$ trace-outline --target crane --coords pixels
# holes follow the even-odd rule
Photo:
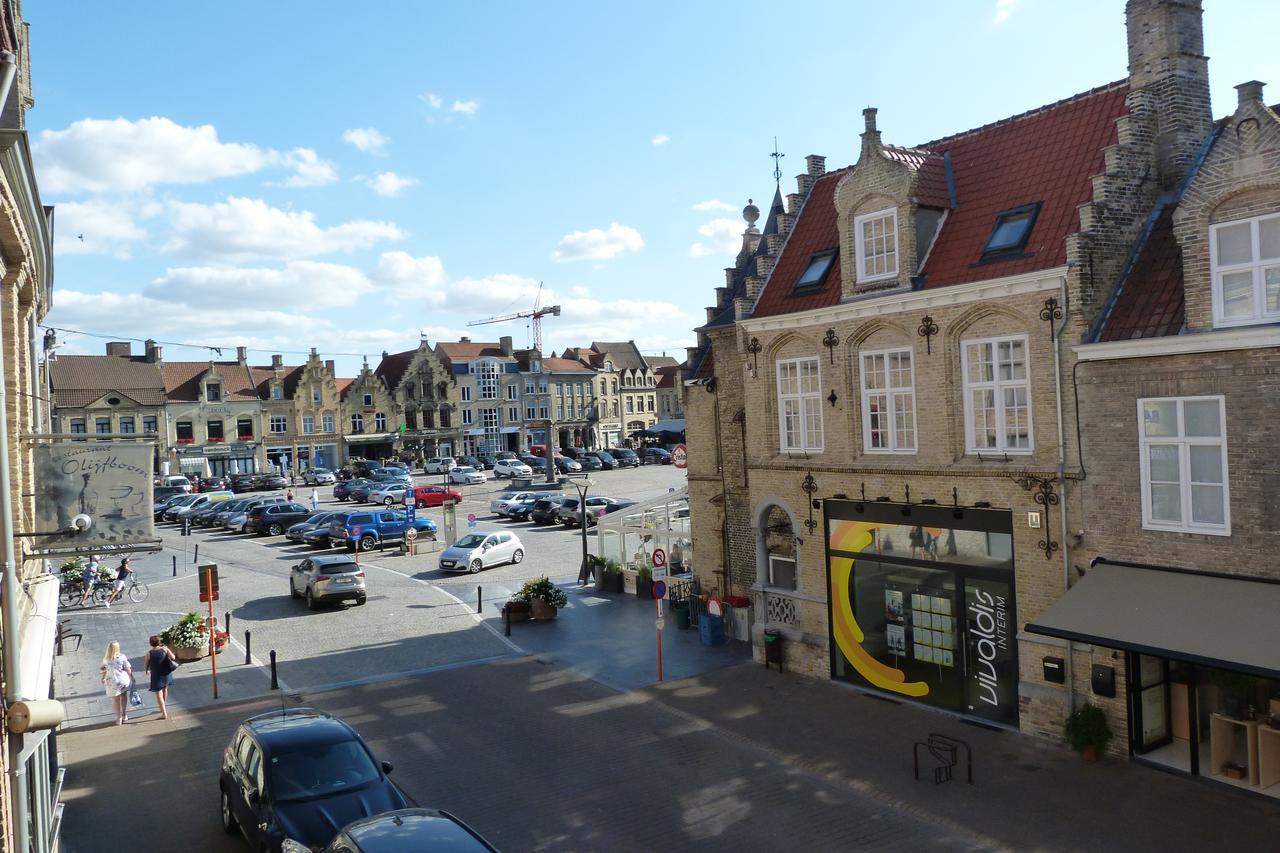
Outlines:
[[[531,318],[533,332],[534,348],[541,352],[542,348],[541,319],[545,315],[557,316],[561,315],[561,305],[539,307],[542,286],[540,282],[538,295],[532,310],[497,316],[469,322],[467,326],[477,326],[509,321],[524,318]]]

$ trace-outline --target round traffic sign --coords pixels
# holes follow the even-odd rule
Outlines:
[[[652,595],[654,599],[665,599],[668,590],[665,581],[661,580],[655,580],[652,585]]]
[[[467,521],[473,524],[476,522],[477,518],[474,513],[469,513],[467,516]]]
[[[672,452],[672,463],[675,468],[683,469],[687,467],[687,447],[683,444],[678,444]]]
[[[667,559],[665,551],[660,548],[655,548],[652,553],[651,559],[652,563],[655,568],[660,568],[666,565]]]

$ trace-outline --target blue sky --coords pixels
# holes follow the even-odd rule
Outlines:
[[[433,341],[513,335],[518,346],[529,341],[526,321],[467,329],[467,321],[530,308],[543,281],[543,299],[564,305],[564,314],[544,321],[545,349],[633,337],[645,351],[683,356],[741,237],[743,204],[772,198],[773,136],[783,152],[783,193],[793,191],[806,153],[824,154],[831,169],[856,159],[863,106],[876,105],[885,141],[908,145],[983,124],[1125,76],[1125,39],[1122,1],[962,0],[918,4],[812,3],[350,3],[85,4],[68,1],[28,4],[36,107],[28,115],[44,202],[57,205],[57,275],[50,324],[107,335],[253,349],[252,361],[315,346],[352,376],[361,358],[414,347],[421,332]],[[1234,84],[1255,78],[1280,84],[1280,61],[1268,41],[1280,25],[1280,4],[1258,0],[1209,0],[1204,21],[1216,116],[1234,108]],[[102,352],[101,339],[64,334],[65,352]],[[204,358],[201,350],[166,346],[167,359]]]

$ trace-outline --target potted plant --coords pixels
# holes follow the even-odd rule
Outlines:
[[[597,591],[606,591],[608,588],[608,583],[606,569],[607,564],[605,559],[597,555],[591,555],[587,558],[591,566],[594,580],[594,589]]]
[[[636,588],[636,594],[637,598],[647,600],[652,598],[652,568],[645,566],[637,569]]]
[[[625,584],[625,580],[622,567],[616,560],[607,560],[604,568],[605,584],[605,591],[620,594],[624,592]]]
[[[531,616],[535,621],[544,621],[554,619],[558,608],[567,606],[567,595],[545,576],[527,581],[513,597],[513,600],[525,602],[529,605]]]
[[[530,618],[530,604],[525,601],[513,599],[507,602],[504,606],[503,611],[504,616],[511,622],[517,622],[528,621]]]
[[[161,632],[159,636],[162,644],[169,647],[177,660],[185,662],[198,660],[209,654],[209,637],[205,631],[203,621],[197,612],[188,612],[169,628]]]
[[[1082,755],[1086,763],[1094,763],[1099,753],[1105,750],[1113,736],[1104,713],[1099,707],[1086,703],[1068,715],[1064,724],[1064,736],[1071,747]]]

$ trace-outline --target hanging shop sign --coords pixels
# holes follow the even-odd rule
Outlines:
[[[87,551],[108,546],[122,546],[155,542],[156,538],[152,510],[152,458],[155,446],[146,442],[71,442],[37,444],[33,449],[36,502],[34,533],[39,533],[39,547],[55,549],[74,548],[78,551]]]

